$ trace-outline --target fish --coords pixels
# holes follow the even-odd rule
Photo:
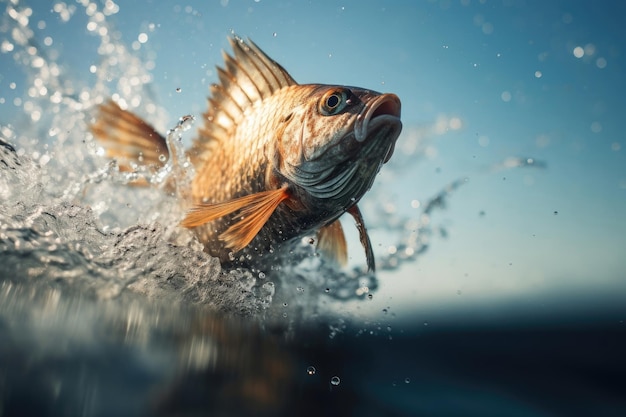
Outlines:
[[[372,185],[382,165],[389,161],[402,128],[400,99],[393,93],[380,93],[370,89],[340,85],[316,84],[298,84],[287,71],[250,40],[229,35],[232,55],[222,51],[224,65],[217,67],[218,82],[211,85],[207,111],[202,114],[203,123],[186,154],[196,171],[187,194],[190,208],[179,225],[193,230],[207,253],[230,265],[246,265],[250,261],[277,252],[296,239],[312,235],[318,253],[341,266],[347,264],[347,244],[340,218],[346,213],[354,219],[365,254],[368,271],[375,272],[375,262],[372,247],[358,203]],[[143,119],[110,100],[101,104],[90,127],[92,134],[104,147],[108,157],[119,161],[120,170],[131,171],[141,165],[159,169],[170,156],[165,138]]]

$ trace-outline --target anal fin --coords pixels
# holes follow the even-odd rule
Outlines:
[[[317,248],[321,253],[341,266],[345,266],[347,262],[347,245],[345,235],[343,229],[339,220],[338,219],[321,228],[317,234],[318,239]]]

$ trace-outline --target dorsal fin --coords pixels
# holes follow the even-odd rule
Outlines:
[[[193,162],[204,159],[205,152],[209,151],[211,140],[225,141],[232,135],[235,128],[242,120],[247,109],[281,89],[288,86],[297,84],[284,68],[274,61],[249,39],[246,41],[236,36],[228,39],[233,50],[234,57],[223,52],[225,68],[217,67],[219,83],[211,85],[208,110],[203,114],[204,120],[204,125],[199,131],[199,136],[194,142],[189,154]]]

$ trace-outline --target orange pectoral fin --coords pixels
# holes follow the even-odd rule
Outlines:
[[[231,225],[219,238],[225,242],[226,246],[236,252],[248,245],[261,229],[281,202],[288,198],[287,185],[279,189],[257,193],[245,196],[223,203],[200,205],[191,210],[181,223],[183,227],[191,228],[196,227],[239,210],[241,210],[238,216],[240,220]]]
[[[344,267],[347,262],[347,245],[343,229],[339,220],[335,220],[335,221],[321,228],[317,233],[318,239],[317,249],[327,257]]]
[[[359,233],[360,241],[365,251],[366,255],[366,259],[369,272],[375,272],[375,261],[372,246],[366,229],[364,224],[362,215],[357,205],[353,205],[348,211],[353,217],[356,223],[357,228]]]

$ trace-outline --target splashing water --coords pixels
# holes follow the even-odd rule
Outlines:
[[[185,209],[181,204],[194,173],[184,151],[184,137],[194,120],[193,116],[183,116],[166,136],[170,158],[158,172],[120,172],[115,162],[106,160],[87,128],[94,107],[112,97],[121,105],[140,113],[150,120],[165,120],[163,113],[153,101],[151,89],[152,77],[145,64],[126,47],[108,19],[119,11],[114,2],[96,3],[82,0],[74,4],[56,3],[53,10],[62,22],[79,19],[96,42],[97,64],[89,68],[93,78],[73,77],[61,54],[51,46],[47,36],[42,43],[32,24],[34,10],[19,1],[7,2],[7,12],[2,18],[2,52],[12,56],[16,66],[25,72],[25,97],[13,101],[22,114],[14,123],[1,126],[0,169],[0,247],[2,251],[1,276],[15,285],[52,285],[70,293],[82,294],[100,300],[116,298],[128,292],[144,294],[151,299],[165,299],[211,307],[217,311],[270,317],[282,320],[319,316],[322,303],[327,311],[329,299],[339,303],[346,300],[371,298],[379,282],[360,265],[339,272],[316,254],[310,237],[294,244],[287,263],[267,266],[267,270],[222,270],[218,261],[205,254],[191,233],[177,226]],[[460,180],[451,184],[422,207],[419,216],[404,218],[386,212],[384,207],[368,206],[370,213],[378,210],[378,223],[370,224],[370,231],[391,234],[396,242],[390,250],[377,254],[379,270],[395,270],[404,262],[413,262],[427,250],[434,234],[445,235],[431,220],[433,212],[444,208],[446,198],[466,181]],[[402,145],[403,151],[388,171],[402,170],[424,153],[423,136],[461,127],[458,118],[437,121],[423,132],[408,136]],[[169,196],[154,189],[122,186],[141,177],[159,188],[172,178],[176,191]]]

